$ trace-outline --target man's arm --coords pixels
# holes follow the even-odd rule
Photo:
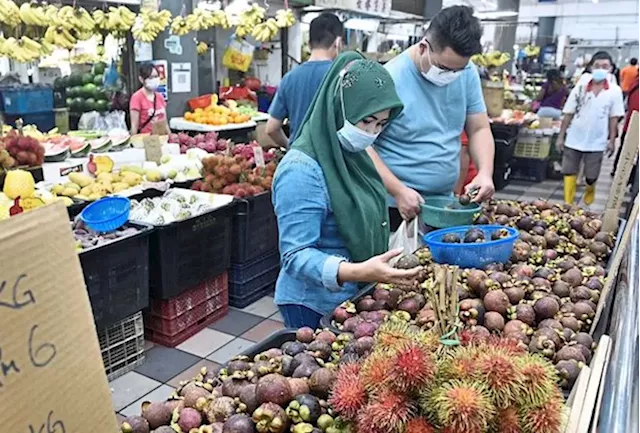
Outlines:
[[[474,201],[479,202],[491,198],[495,192],[495,188],[493,182],[493,177],[495,146],[487,114],[483,113],[468,114],[466,118],[465,130],[469,140],[469,151],[473,160],[477,167],[478,173],[468,186],[467,190],[479,188],[479,189]]]
[[[283,122],[282,120],[270,116],[268,120],[266,125],[265,130],[268,136],[280,147],[287,148],[289,143],[287,137],[282,128]]]
[[[469,150],[467,146],[463,146],[460,152],[460,174],[458,180],[454,189],[454,194],[461,195],[463,192],[464,183],[466,179],[468,172],[471,159],[470,157]]]

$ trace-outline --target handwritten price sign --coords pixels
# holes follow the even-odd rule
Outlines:
[[[66,211],[61,202],[0,222],[0,243],[3,247],[0,251],[0,409],[0,431],[10,433],[73,433],[87,431],[98,433],[113,433],[117,428],[89,302]]]

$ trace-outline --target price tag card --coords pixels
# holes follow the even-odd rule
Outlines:
[[[77,164],[77,165],[65,167],[59,169],[60,176],[63,177],[68,175],[71,173],[76,172],[81,173],[85,170],[83,164]]]
[[[3,247],[0,251],[0,366],[0,431],[10,433],[72,433],[89,431],[97,433],[112,433],[117,431],[117,424],[101,356],[91,308],[65,206],[60,201],[39,209],[18,215],[0,222],[0,243]]]
[[[258,145],[253,147],[254,155],[254,159],[256,166],[261,168],[265,167],[265,162],[264,155],[262,147]]]
[[[158,135],[151,135],[143,137],[143,141],[145,152],[145,160],[148,161],[155,162],[159,164],[162,156],[162,146],[159,139]]]

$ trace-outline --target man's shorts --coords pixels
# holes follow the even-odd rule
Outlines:
[[[590,180],[595,180],[599,177],[604,152],[585,152],[569,148],[565,146],[563,150],[562,170],[564,175],[577,175],[579,172],[581,160],[584,162],[584,178]]]

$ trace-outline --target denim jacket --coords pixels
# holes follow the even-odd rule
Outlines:
[[[357,283],[344,283],[341,287],[337,280],[338,267],[341,261],[350,261],[349,253],[342,237],[339,232],[336,220],[332,211],[327,187],[323,171],[316,161],[301,151],[293,149],[289,151],[278,166],[273,184],[272,199],[278,223],[281,260],[281,270],[276,284],[275,303],[279,305],[293,304],[302,305],[324,315],[332,311],[335,307],[355,294],[358,288]]]

